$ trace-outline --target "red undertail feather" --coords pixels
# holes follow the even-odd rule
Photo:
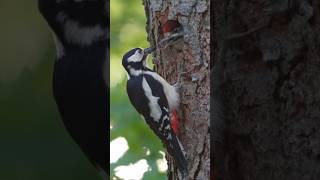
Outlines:
[[[179,120],[177,114],[178,113],[174,110],[171,114],[171,125],[173,130],[175,134],[178,134]]]

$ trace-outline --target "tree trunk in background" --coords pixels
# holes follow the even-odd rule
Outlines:
[[[177,20],[182,26],[184,30],[184,39],[179,43],[161,50],[158,47],[154,56],[155,70],[171,84],[175,84],[179,73],[187,72],[181,76],[182,86],[179,93],[181,100],[179,112],[180,124],[180,132],[178,136],[185,149],[187,160],[189,164],[189,179],[209,179],[210,173],[210,134],[209,130],[210,88],[209,70],[210,52],[210,17],[209,0],[195,1],[197,0],[180,2],[181,1],[157,0],[144,0],[144,4],[148,21],[147,24],[148,39],[152,47],[155,46],[164,38],[160,28],[169,20]],[[168,179],[181,179],[176,176],[176,168],[173,167],[173,162],[166,156],[169,164],[168,173]]]
[[[214,0],[213,2],[215,41],[215,52],[212,76],[213,85],[212,96],[215,106],[214,111],[219,113],[213,116],[213,125],[214,143],[212,148],[214,152],[214,172],[215,180],[320,180],[320,62],[320,0],[281,0],[277,1],[269,0]]]

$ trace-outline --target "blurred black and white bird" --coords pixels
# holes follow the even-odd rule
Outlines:
[[[109,3],[105,0],[38,0],[39,10],[53,31],[56,48],[56,60],[54,64],[53,87],[54,97],[64,124],[69,133],[95,167],[103,173],[106,180],[109,170],[109,166],[107,150],[108,146],[107,141],[107,136],[109,132],[107,121],[109,117],[109,109],[108,105],[109,99],[109,64],[108,60],[109,54]]]

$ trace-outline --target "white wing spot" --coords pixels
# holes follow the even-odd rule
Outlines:
[[[150,116],[155,120],[153,121],[159,122],[159,121],[161,117],[161,113],[162,115],[161,109],[158,103],[158,101],[159,97],[156,97],[152,95],[152,92],[150,87],[145,78],[143,76],[142,86],[145,92],[145,94],[149,100],[149,106],[151,111],[150,112]]]
[[[169,122],[165,128],[166,130],[170,130],[170,124]]]
[[[167,140],[171,140],[172,138],[171,133],[169,133],[167,137]]]
[[[169,120],[169,118],[166,114],[163,118],[163,119],[159,128],[159,130],[162,130],[163,128],[164,122],[167,120]]]

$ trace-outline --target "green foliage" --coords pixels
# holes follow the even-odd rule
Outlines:
[[[158,152],[163,149],[162,145],[158,139],[143,120],[130,103],[126,93],[126,79],[125,72],[121,64],[123,54],[135,47],[148,47],[147,34],[145,30],[146,22],[144,7],[141,0],[134,0],[130,1],[124,0],[111,0],[111,35],[110,33],[111,41],[111,95],[110,109],[111,117],[110,121],[112,128],[110,132],[110,141],[118,137],[123,137],[127,140],[129,148],[127,152],[115,163],[111,164],[110,170],[111,174],[110,176],[114,178],[114,168],[121,165],[129,165],[130,163],[134,163],[142,159],[146,159],[152,170],[145,173],[144,175],[144,179],[166,179],[166,174],[158,172],[158,168],[155,161],[163,157]],[[147,148],[150,150],[150,154],[146,155]]]

